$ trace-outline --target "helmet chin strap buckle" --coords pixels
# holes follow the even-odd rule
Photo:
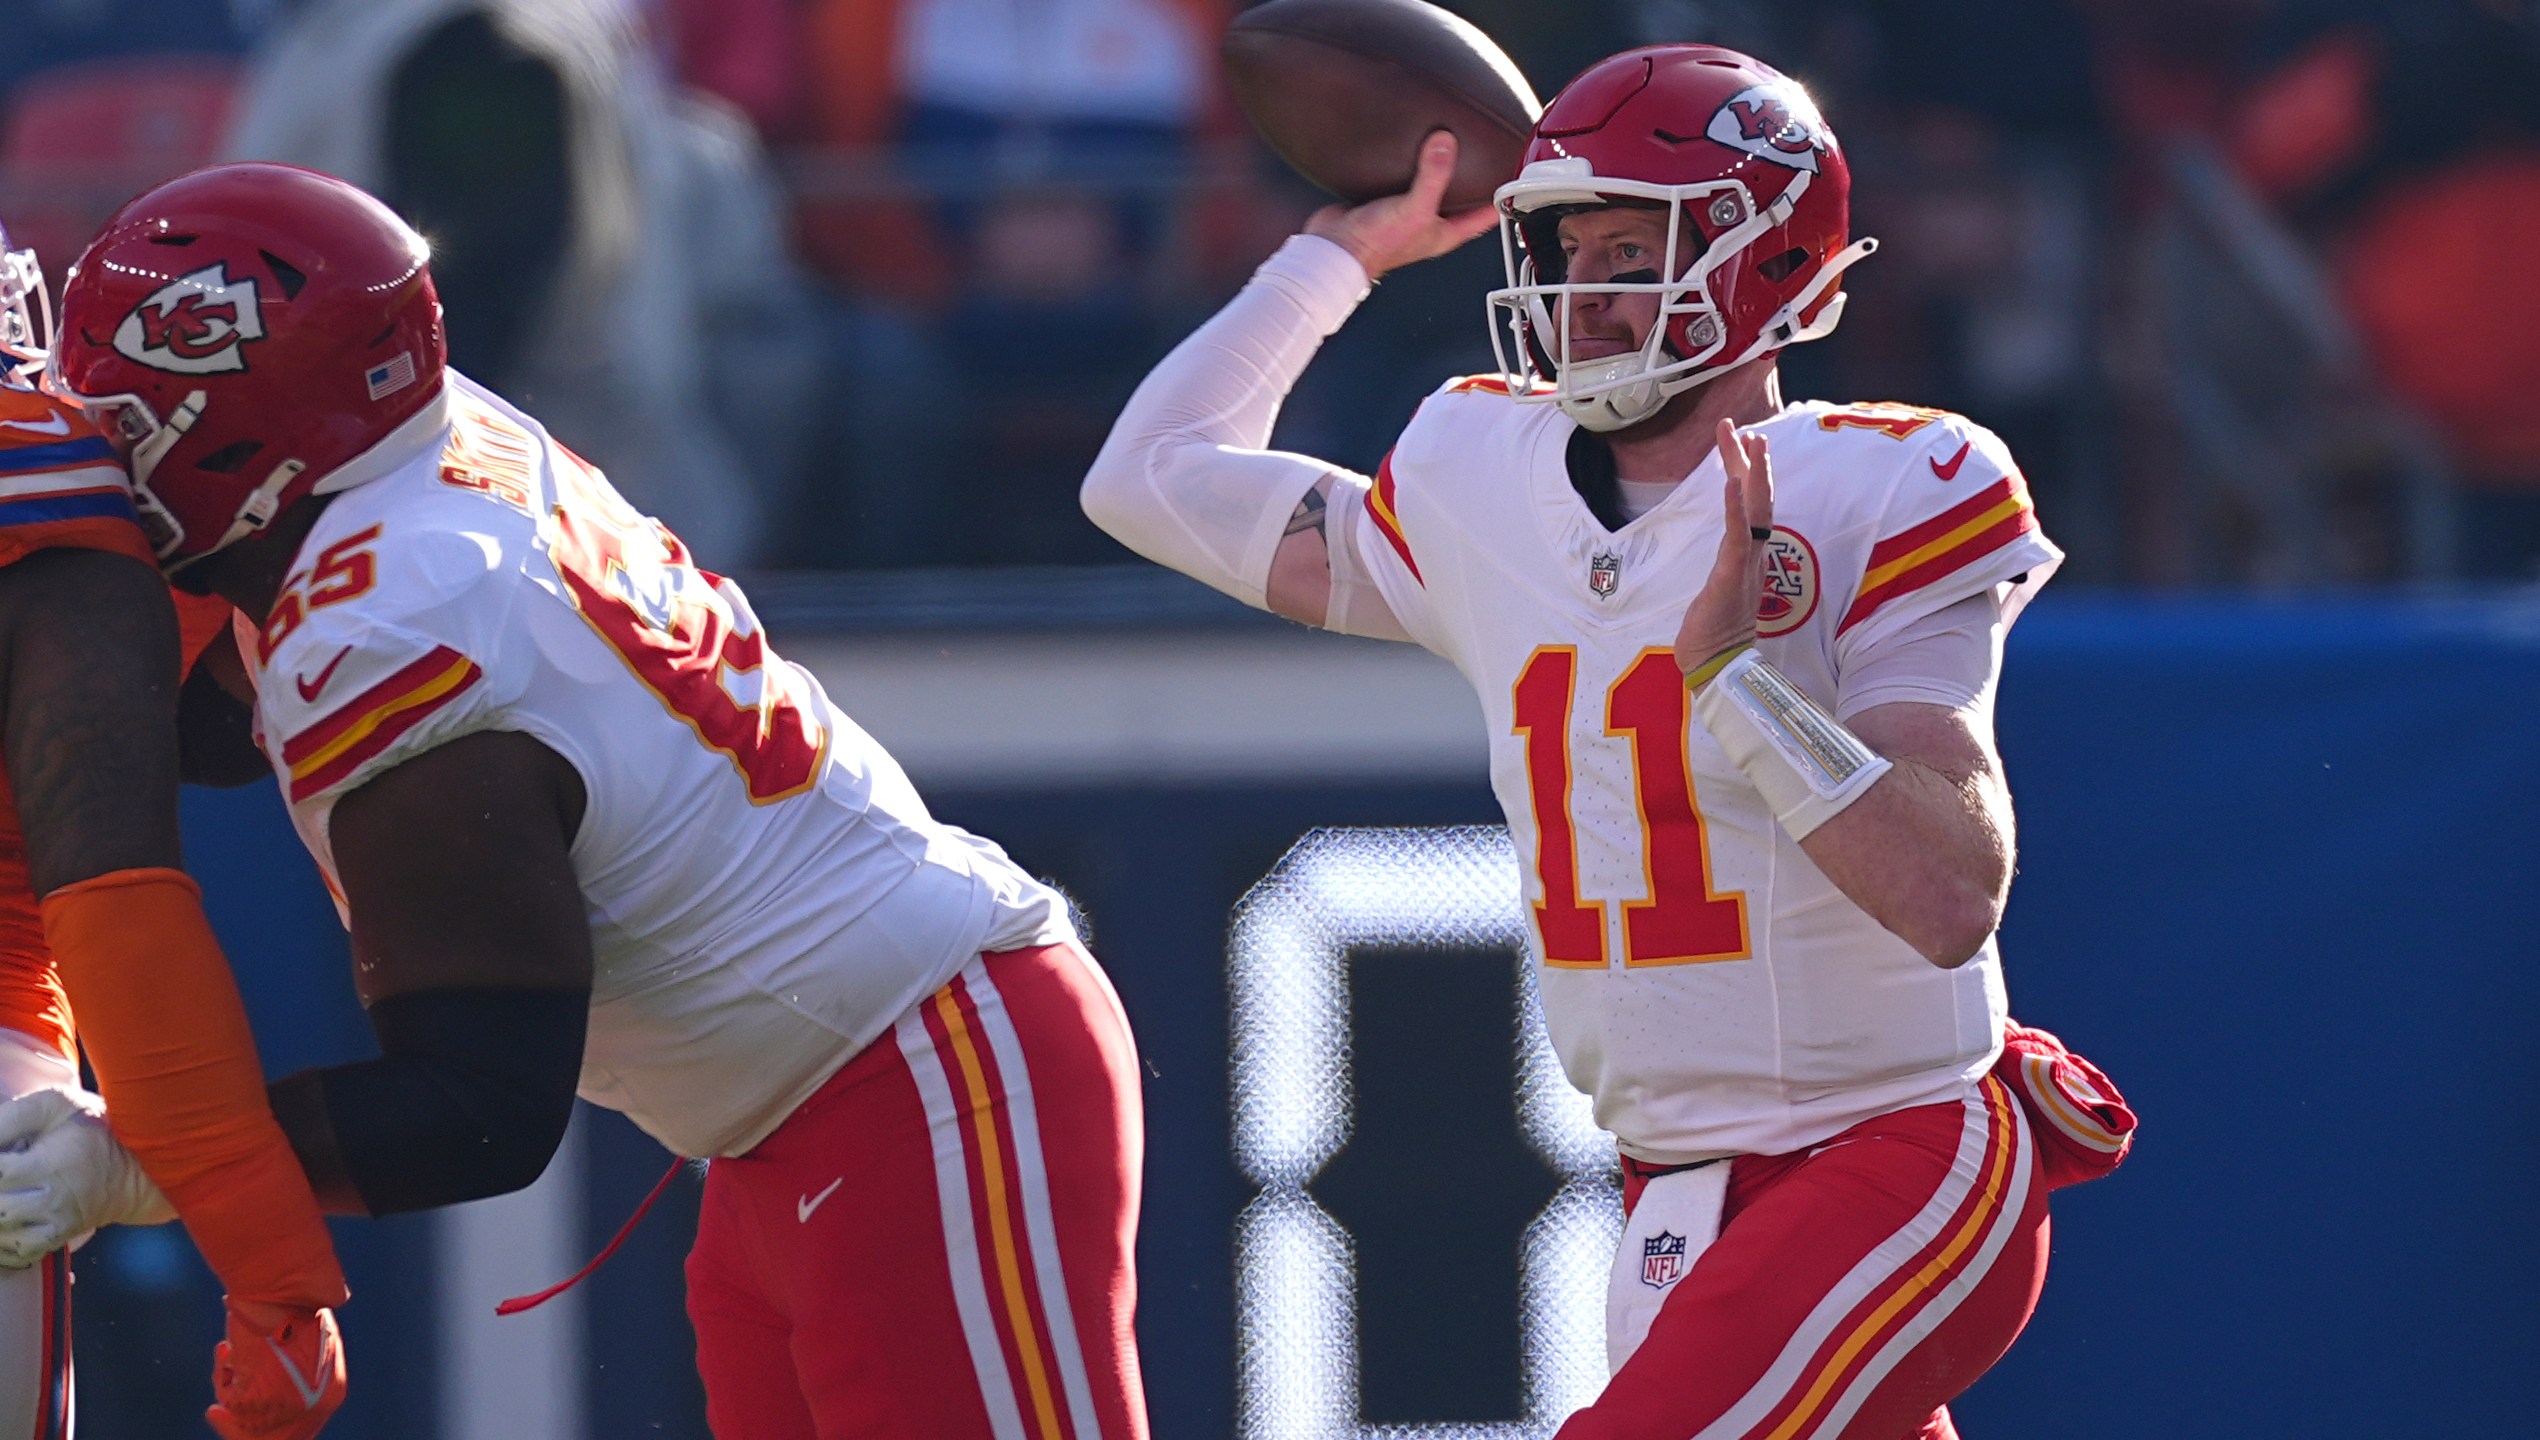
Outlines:
[[[132,453],[130,466],[135,483],[146,484],[158,465],[198,420],[207,406],[207,396],[203,390],[193,390],[167,419],[137,444]]]
[[[216,552],[264,530],[279,513],[281,493],[306,469],[305,463],[297,459],[287,459],[277,464],[264,481],[241,505],[236,518],[221,539],[212,549]]]

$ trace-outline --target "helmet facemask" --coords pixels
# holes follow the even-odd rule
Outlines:
[[[40,267],[32,249],[9,250],[5,231],[0,231],[0,381],[32,385],[42,370],[51,341],[52,327],[49,300]]]
[[[149,482],[160,463],[201,417],[208,401],[204,391],[195,389],[164,422],[145,398],[137,394],[81,395],[71,390],[61,375],[57,361],[48,365],[44,387],[76,404],[122,457],[145,535],[165,569],[175,573],[167,561],[183,544],[187,533],[175,514],[157,498]]]
[[[78,404],[124,459],[142,528],[165,574],[175,580],[184,569],[262,530],[279,513],[281,494],[305,467],[295,459],[275,465],[263,483],[248,496],[217,543],[194,554],[179,556],[189,535],[175,510],[159,499],[151,482],[161,463],[200,420],[209,403],[205,390],[193,389],[164,421],[142,395],[126,393],[88,397],[69,390],[55,366],[47,376],[48,388]]]
[[[1830,332],[1841,315],[1842,295],[1818,304],[1845,268],[1875,249],[1875,241],[1860,240],[1833,257],[1736,353],[1731,353],[1725,286],[1736,283],[1748,249],[1788,221],[1811,176],[1803,173],[1760,210],[1748,185],[1735,177],[1671,185],[1595,176],[1583,159],[1538,161],[1497,193],[1507,286],[1488,295],[1494,351],[1512,395],[1523,401],[1555,403],[1584,429],[1618,431],[1654,416],[1672,397],[1773,349]],[[1661,204],[1668,214],[1667,238],[1658,269],[1590,284],[1569,283],[1556,235],[1560,217],[1586,209],[1635,202]],[[1573,309],[1580,295],[1618,296],[1657,295],[1657,316],[1638,351],[1591,359],[1572,359]]]

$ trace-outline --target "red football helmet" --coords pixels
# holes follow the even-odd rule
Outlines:
[[[169,574],[255,533],[400,426],[439,407],[447,354],[426,241],[383,204],[344,181],[297,167],[250,162],[212,167],[166,182],[119,210],[69,273],[50,371],[51,385],[82,405],[125,454],[149,537]]]
[[[1556,96],[1539,120],[1520,175],[1496,193],[1509,286],[1490,295],[1494,344],[1515,395],[1555,403],[1586,429],[1610,432],[1647,419],[1672,396],[1759,355],[1831,332],[1841,315],[1840,272],[1876,248],[1875,240],[1848,241],[1848,167],[1833,135],[1800,85],[1751,57],[1715,46],[1683,44],[1629,51],[1592,66]],[[1618,202],[1662,203],[1670,215],[1664,264],[1644,281],[1569,285],[1557,227],[1566,214]],[[1660,318],[1640,351],[1576,362],[1569,356],[1571,297],[1580,294],[1657,294]]]

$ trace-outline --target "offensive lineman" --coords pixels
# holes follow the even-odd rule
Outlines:
[[[727,1440],[811,1440],[816,1435],[1124,1440],[1146,1433],[1132,1328],[1140,1118],[1132,1041],[1108,982],[1077,942],[1062,899],[988,843],[932,819],[896,763],[767,643],[744,597],[526,415],[446,366],[424,240],[377,201],[339,180],[286,166],[241,163],[172,180],[120,211],[71,274],[53,373],[125,449],[162,568],[240,608],[262,742],[300,831],[342,905],[381,1059],[290,1076],[273,1086],[274,1108],[323,1205],[335,1213],[386,1215],[509,1191],[537,1177],[563,1136],[575,1093],[624,1112],[679,1155],[713,1157],[687,1276],[712,1429]]]
[[[1564,1066],[1621,1145],[1629,1217],[1608,1295],[1609,1388],[1562,1429],[1565,1440],[1952,1436],[1946,1404],[2005,1351],[2033,1308],[2047,1257],[2046,1189],[2113,1167],[2134,1123],[2103,1077],[2046,1035],[2009,1024],[1993,936],[2010,875],[2012,817],[1990,729],[2002,634],[2062,557],[2039,533],[2021,478],[1995,436],[1958,416],[1907,407],[1783,402],[1773,352],[1833,329],[1840,273],[1874,246],[1849,242],[1845,160],[1803,90],[1765,65],[1713,46],[1667,46],[1615,56],[1582,74],[1545,110],[1521,173],[1488,208],[1440,217],[1454,139],[1431,135],[1407,195],[1318,214],[1221,313],[1163,362],[1131,401],[1082,489],[1086,513],[1131,548],[1257,605],[1330,630],[1417,642],[1456,663],[1476,688],[1492,729],[1492,779],[1524,866],[1545,1015]],[[1373,480],[1264,448],[1280,403],[1317,347],[1386,271],[1455,248],[1498,223],[1511,279],[1490,301],[1505,374],[1450,382],[1422,406]]]
[[[345,1397],[345,1362],[331,1309],[346,1300],[346,1286],[309,1186],[268,1108],[263,1078],[234,980],[180,863],[177,807],[180,628],[111,447],[79,413],[29,384],[48,339],[29,308],[44,295],[35,259],[0,236],[0,753],[0,1099],[0,1260],[0,1434],[64,1440],[71,1434],[69,1274],[61,1247],[103,1224],[181,1219],[227,1290],[227,1337],[215,1357],[212,1427],[227,1440],[308,1440]],[[82,1178],[85,1203],[60,1208],[29,1189],[56,1172]],[[80,1090],[79,1049],[95,1067],[116,1145],[96,1097]]]

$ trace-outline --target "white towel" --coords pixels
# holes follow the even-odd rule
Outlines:
[[[1717,1237],[1732,1162],[1725,1160],[1655,1178],[1646,1184],[1625,1226],[1609,1280],[1606,1321],[1609,1373],[1618,1372],[1645,1338],[1657,1314],[1676,1285]]]

